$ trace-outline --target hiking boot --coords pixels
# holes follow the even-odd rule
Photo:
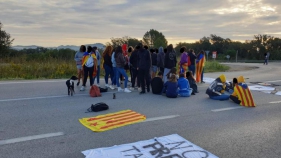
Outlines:
[[[125,88],[124,92],[128,93],[132,92],[127,88]]]
[[[80,91],[85,91],[85,86],[82,86],[80,89]]]

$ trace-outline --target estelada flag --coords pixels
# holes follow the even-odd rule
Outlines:
[[[94,117],[86,118],[79,119],[80,123],[84,125],[86,127],[90,129],[95,132],[101,132],[124,126],[131,124],[137,123],[142,121],[146,119],[146,116],[131,110],[125,110],[114,113],[111,113]]]
[[[201,80],[201,76],[203,69],[205,65],[205,56],[202,54],[201,53],[196,63],[196,82],[200,82]]]

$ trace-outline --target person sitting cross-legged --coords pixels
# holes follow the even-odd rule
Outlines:
[[[162,93],[166,93],[166,96],[169,98],[177,98],[178,94],[178,86],[177,79],[175,74],[171,74],[170,79],[169,77],[169,81],[167,81],[164,85]]]
[[[161,93],[163,89],[163,72],[159,71],[157,77],[154,77],[151,81],[152,93],[155,94],[161,94]]]
[[[234,83],[233,88],[234,86],[234,92],[230,95],[230,99],[234,102],[241,105],[242,106],[250,107],[254,107],[256,106],[254,101],[253,97],[249,88],[245,82],[244,78],[243,76],[239,76],[237,79],[237,82],[239,83]]]
[[[181,73],[179,78],[178,81],[178,86],[179,90],[178,92],[181,97],[189,97],[191,94],[193,90],[191,89],[188,81],[185,77],[184,73]]]

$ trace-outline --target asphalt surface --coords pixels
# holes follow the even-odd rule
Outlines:
[[[281,97],[276,95],[256,91],[252,91],[257,108],[243,108],[221,111],[217,109],[237,107],[240,106],[230,101],[217,101],[209,99],[205,92],[208,84],[199,84],[199,93],[188,98],[182,98],[170,99],[163,96],[154,95],[150,93],[142,95],[139,95],[137,91],[130,93],[116,93],[116,99],[112,99],[113,97],[112,90],[108,93],[103,93],[102,97],[92,98],[88,95],[89,85],[85,92],[80,92],[77,87],[76,93],[73,97],[67,96],[67,90],[65,84],[65,80],[35,80],[31,81],[0,81],[0,158],[83,158],[84,156],[81,151],[97,148],[136,142],[136,141],[145,140],[172,134],[177,134],[219,157],[224,158],[281,158],[281,103],[269,103],[272,102],[281,101]],[[88,117],[115,112],[130,109],[145,115],[148,118],[177,115],[178,117],[135,124],[99,133],[92,132],[79,123],[78,119]],[[224,73],[229,81],[242,74],[247,79],[246,82],[262,82],[269,81],[277,85],[281,85],[281,63],[268,63],[270,65],[238,63],[238,65],[259,67],[257,69],[242,71],[210,73],[205,73],[205,76],[215,78]],[[64,133],[61,135],[39,139],[20,142],[8,143],[1,146],[1,142],[12,139],[58,132]],[[92,103],[104,102],[110,106],[109,110],[97,113],[85,113]]]

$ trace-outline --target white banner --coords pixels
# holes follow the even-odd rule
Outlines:
[[[194,144],[188,141],[177,134],[166,136],[138,142],[127,144],[120,145],[111,147],[88,150],[82,152],[85,156],[85,158],[218,158],[218,157]]]

